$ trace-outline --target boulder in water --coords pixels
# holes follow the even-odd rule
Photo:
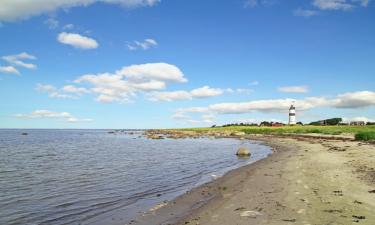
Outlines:
[[[250,156],[251,154],[249,150],[245,147],[240,147],[237,152],[236,155],[239,156]]]

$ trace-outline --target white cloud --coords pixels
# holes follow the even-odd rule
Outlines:
[[[40,0],[36,1],[26,0],[0,0],[0,21],[14,21],[20,19],[24,19],[28,18],[32,16],[38,15],[49,12],[52,12],[60,8],[69,9],[67,8],[82,6],[87,6],[95,3],[100,2],[111,4],[117,4],[128,8],[142,6],[152,6],[161,1],[159,0]]]
[[[308,86],[288,86],[284,87],[280,87],[279,86],[278,91],[288,93],[307,93],[309,90]]]
[[[117,101],[120,102],[128,102],[140,92],[160,91],[166,88],[167,82],[186,82],[187,80],[179,68],[173,65],[165,63],[149,63],[147,64],[131,65],[123,68],[113,73],[89,74],[78,77],[75,81],[77,83],[87,83],[92,86],[91,91],[98,95],[96,99],[97,101],[105,103]],[[168,96],[164,97],[168,99]]]
[[[360,91],[358,92],[351,92],[338,95],[336,99],[333,100],[335,108],[360,108],[375,105],[375,92],[369,91]]]
[[[25,52],[22,53],[14,55],[11,55],[3,56],[2,59],[10,64],[14,66],[22,67],[28,69],[35,69],[38,67],[34,64],[30,63],[26,63],[23,61],[21,60],[36,60],[36,57]]]
[[[147,50],[151,48],[151,47],[155,47],[159,44],[153,39],[145,39],[145,40],[141,42],[139,41],[134,41],[134,43],[130,43],[127,45],[130,51],[131,50],[136,50],[140,49]]]
[[[126,67],[120,69],[122,70],[115,72],[131,80],[138,81],[136,80],[153,79],[162,81],[181,82],[188,82],[179,68],[173,65],[165,63],[149,63],[147,64],[133,65]]]
[[[94,49],[98,47],[99,45],[96,40],[93,39],[79,34],[63,32],[59,34],[57,39],[60,43],[70,45],[76,48],[83,49]]]
[[[182,90],[178,91],[160,92],[154,92],[149,94],[149,99],[153,101],[169,101],[186,100],[190,100],[194,98],[204,98],[217,96],[222,94],[225,92],[221,89],[215,88],[210,88],[209,86],[205,86],[200,88],[194,89],[190,91],[186,91]]]
[[[314,0],[313,3],[314,6],[322,10],[348,10],[352,9],[355,5],[351,3],[355,2],[357,1],[350,1],[352,2],[345,0]]]
[[[200,88],[195,89],[190,92],[192,96],[192,97],[201,98],[217,96],[222,95],[224,91],[222,89],[216,88],[210,88],[209,86],[205,86]]]
[[[362,121],[367,123],[368,122],[375,122],[375,119],[371,119],[366,117],[354,117],[352,118],[343,118],[343,122],[350,123],[348,122],[357,121]]]
[[[83,122],[89,122],[93,120],[91,119],[79,119],[75,117],[70,113],[66,112],[55,112],[47,110],[36,110],[32,112],[27,114],[16,114],[15,117],[27,119],[39,119],[37,118],[46,119],[56,119],[65,120],[65,121],[70,123]]]
[[[0,66],[0,73],[4,73],[11,74],[19,75],[20,73],[15,67],[11,66]]]
[[[70,93],[73,93],[79,95],[85,94],[91,92],[85,88],[73,86],[74,85],[67,85],[62,88],[62,91]]]
[[[301,9],[297,9],[295,10],[294,10],[293,14],[296,16],[306,17],[306,18],[320,14],[317,12],[319,11],[313,10]]]
[[[54,98],[71,99],[73,99],[77,97],[72,95],[62,93],[55,87],[51,85],[39,84],[38,83],[35,89],[36,90],[39,92],[44,93],[46,93],[50,96],[48,97]]]
[[[48,19],[44,21],[44,25],[45,24],[47,25],[49,29],[55,29],[59,27],[59,21],[58,21],[54,18],[48,18]]]
[[[172,91],[168,92],[155,92],[150,94],[149,100],[154,101],[169,101],[186,100],[191,100],[192,98],[192,96],[190,92],[186,91]]]

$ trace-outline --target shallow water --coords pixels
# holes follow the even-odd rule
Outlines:
[[[221,175],[230,170],[266,157],[271,152],[270,148],[253,141],[242,141],[234,139],[211,139],[207,138],[193,139],[178,139],[150,140],[143,137],[141,131],[131,134],[110,134],[105,130],[0,130],[0,224],[108,224],[108,218],[115,224],[123,224],[154,205],[166,200],[170,200],[192,188],[198,185],[211,180],[211,175]],[[237,148],[242,145],[248,146],[252,152],[251,158],[245,159],[239,159],[234,154]],[[29,135],[20,135],[25,131]]]

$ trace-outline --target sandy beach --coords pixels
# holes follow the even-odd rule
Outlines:
[[[261,140],[274,149],[274,153],[270,156],[253,164],[231,171],[224,176],[211,182],[196,188],[172,201],[163,203],[155,207],[141,217],[134,220],[129,224],[186,224],[205,225],[278,224],[302,224],[306,225],[321,224],[375,224],[375,146],[368,143],[344,140],[333,140],[305,137],[256,137],[247,137],[247,138]]]

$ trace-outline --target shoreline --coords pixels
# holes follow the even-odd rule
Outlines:
[[[343,224],[354,223],[373,224],[369,221],[375,221],[375,194],[369,192],[375,189],[375,145],[349,140],[330,140],[314,137],[273,137],[263,136],[246,136],[245,139],[260,140],[273,149],[273,154],[264,159],[228,172],[224,176],[195,188],[190,191],[163,205],[158,206],[141,217],[129,223],[137,225],[150,224],[224,224],[228,225],[233,224],[322,224],[326,223]],[[315,156],[327,161],[322,164],[315,160]],[[343,167],[341,171],[337,170],[336,166]],[[325,165],[335,167],[323,169]],[[331,174],[333,168],[337,174]],[[356,148],[361,148],[361,153]],[[329,165],[331,160],[334,165]]]

